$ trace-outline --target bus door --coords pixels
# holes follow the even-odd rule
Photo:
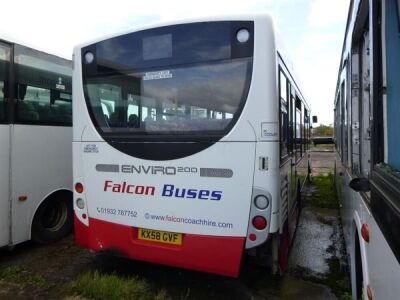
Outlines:
[[[11,46],[0,42],[0,247],[8,244],[10,239],[9,232],[10,224],[10,220],[9,216],[10,212],[10,192],[9,188],[10,154],[10,127],[8,123],[8,117],[7,110],[8,102],[5,100],[8,98],[9,80],[9,72],[10,54]]]

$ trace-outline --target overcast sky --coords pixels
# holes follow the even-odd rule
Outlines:
[[[73,45],[109,34],[156,22],[213,14],[260,12],[268,12],[274,17],[298,75],[301,79],[304,94],[311,106],[313,114],[318,115],[320,123],[331,124],[333,119],[333,103],[336,80],[348,9],[350,0],[203,0],[199,1],[165,0],[147,0],[143,1],[125,0],[99,1],[85,0],[54,1],[48,0],[15,0],[2,3],[1,8],[3,13],[0,19],[0,34],[2,38],[16,40],[50,53],[71,58]]]

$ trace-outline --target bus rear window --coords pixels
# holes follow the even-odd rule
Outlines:
[[[101,133],[110,134],[129,133],[130,137],[163,134],[174,135],[197,134],[222,135],[231,129],[240,114],[247,96],[251,77],[253,48],[252,39],[243,45],[235,39],[237,29],[247,25],[249,32],[253,32],[253,22],[216,22],[178,25],[153,29],[110,39],[90,46],[82,50],[84,86],[87,103],[94,123]],[[85,64],[85,55],[89,52],[94,53],[95,58],[93,64]],[[111,50],[119,49],[111,54]]]

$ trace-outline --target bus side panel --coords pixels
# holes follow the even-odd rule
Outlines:
[[[37,209],[44,198],[53,192],[60,189],[67,189],[72,190],[72,127],[66,127],[22,125],[14,125],[13,140],[12,182],[15,183],[12,188],[13,198],[12,218],[13,222],[12,235],[12,243],[16,244],[24,241],[30,239],[32,220]],[[27,200],[22,202],[17,199],[21,196],[27,196]]]
[[[355,258],[350,256],[354,251],[355,245],[355,234],[353,231],[355,226],[360,241],[360,245],[362,265],[364,276],[364,288],[368,285],[372,287],[376,299],[397,299],[400,292],[400,286],[394,283],[395,279],[400,277],[400,270],[399,265],[391,249],[383,235],[381,230],[375,221],[367,205],[360,194],[354,191],[349,188],[349,183],[352,178],[345,168],[340,169],[344,172],[341,176],[338,171],[336,183],[342,185],[339,189],[341,192],[342,203],[341,214],[344,234],[346,241],[346,249],[348,254],[352,272],[354,272]],[[368,243],[363,240],[360,226],[367,223],[370,233],[370,240]],[[353,281],[355,277],[353,273],[351,277]],[[352,282],[352,286],[355,286],[355,282]]]
[[[352,238],[353,214],[355,208],[355,204],[362,200],[360,195],[351,190],[345,183],[351,181],[350,175],[346,171],[346,170],[341,164],[341,160],[340,156],[336,152],[335,170],[335,185],[338,198],[340,206],[340,212],[343,229],[343,234],[345,239],[346,245],[346,252],[349,256],[351,252]],[[345,179],[347,175],[349,178]]]
[[[87,227],[75,217],[75,223],[76,241],[80,246],[87,247],[97,252],[104,250],[110,251],[128,258],[177,267],[228,276],[238,277],[240,269],[245,239],[240,237],[224,237],[188,234],[184,234],[182,245],[180,246],[161,244],[139,240],[137,239],[138,233],[138,229],[134,227],[112,223],[96,219],[89,219],[90,227]]]
[[[370,238],[370,243],[366,246],[369,275],[370,282],[374,292],[375,299],[398,299],[400,292],[400,286],[397,281],[400,277],[400,269],[399,264],[386,240],[383,235],[381,230],[372,216],[368,221],[371,233]]]
[[[9,199],[9,167],[10,143],[9,145],[10,137],[10,129],[9,125],[0,125],[0,189],[0,247],[7,245],[9,242],[9,228],[10,230],[9,215],[10,206]]]

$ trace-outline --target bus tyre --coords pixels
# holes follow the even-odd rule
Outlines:
[[[60,239],[72,231],[73,223],[73,218],[72,195],[65,193],[58,193],[46,199],[39,207],[34,217],[32,225],[32,240],[39,243],[49,243]]]

